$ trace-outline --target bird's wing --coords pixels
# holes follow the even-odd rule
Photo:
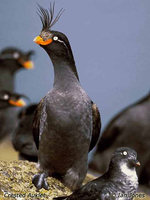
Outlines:
[[[147,96],[128,106],[121,111],[113,117],[107,125],[102,134],[102,136],[98,144],[97,152],[103,152],[108,148],[113,145],[114,142],[114,140],[115,142],[119,135],[119,138],[123,132],[124,123],[125,115],[127,116],[129,110],[136,107],[136,105],[140,105],[144,102],[149,98],[149,95],[147,95]]]
[[[40,128],[40,120],[43,106],[44,98],[43,98],[38,105],[35,112],[33,122],[33,126],[32,124],[33,130],[33,136],[37,149],[39,148],[39,142]]]
[[[121,133],[121,127],[122,125],[117,122],[119,122],[118,119],[113,119],[107,126],[104,131],[103,130],[102,136],[98,144],[97,152],[98,150],[98,152],[102,152],[104,151],[112,145],[113,145],[113,144],[116,139]]]
[[[97,198],[99,195],[99,191],[97,189],[97,185],[92,182],[94,181],[92,181],[83,186],[79,189],[75,191],[69,196],[67,197],[68,196],[54,198],[53,200],[85,200],[90,199],[88,200],[99,199]]]
[[[101,124],[101,120],[99,111],[97,105],[95,103],[91,102],[92,104],[92,110],[93,126],[92,133],[92,137],[89,150],[90,151],[93,149],[97,142],[99,138],[100,134]]]
[[[111,195],[113,194],[107,193],[101,193],[99,199],[100,200],[116,200],[115,196]]]

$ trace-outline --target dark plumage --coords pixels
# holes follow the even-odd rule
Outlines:
[[[54,19],[54,13],[55,1],[52,6],[51,2],[50,4],[50,8],[51,9],[47,10],[43,8],[39,5],[38,6],[38,14],[41,20],[43,26],[42,30],[47,30],[51,29],[51,28],[59,19],[64,11],[62,8],[58,13]]]
[[[138,178],[136,172],[136,166],[139,166],[140,164],[137,160],[137,155],[135,151],[131,149],[126,147],[122,147],[117,149],[112,156],[108,171],[102,176],[90,182],[83,186],[78,190],[77,190],[71,195],[67,197],[63,197],[53,198],[56,200],[63,200],[61,199],[68,200],[118,200],[120,199],[125,200],[129,200],[133,199],[133,194],[134,196],[136,192],[138,187]],[[122,195],[122,198],[118,198],[121,197]]]
[[[11,93],[11,92],[5,90],[1,90],[0,93],[0,110],[1,110],[5,109],[9,107],[13,107],[18,106],[16,107],[21,107],[25,105],[25,102],[20,98],[26,98],[26,96],[24,95],[19,94],[15,93]]]
[[[41,101],[38,106],[36,111],[33,123],[33,133],[36,144],[39,150],[38,155],[39,162],[40,164],[41,174],[35,175],[33,179],[34,185],[39,189],[43,187],[48,190],[48,186],[45,177],[50,176],[54,176],[60,179],[68,187],[73,190],[80,187],[86,174],[87,170],[88,151],[94,147],[98,138],[100,130],[100,117],[98,109],[95,104],[93,104],[91,100],[81,86],[79,80],[72,51],[67,37],[61,32],[49,30],[44,26],[52,27],[53,16],[54,8],[51,6],[50,12],[40,7],[42,14],[41,18],[44,25],[40,36],[36,37],[34,41],[42,47],[48,54],[52,61],[54,68],[54,87]],[[93,136],[91,135],[93,130]],[[46,21],[49,20],[49,23]]]
[[[127,145],[132,148],[133,148],[137,151],[142,167],[138,170],[139,182],[140,184],[144,184],[150,187],[150,150],[149,152],[150,144],[150,94],[148,94],[148,95],[137,102],[129,106],[122,111],[113,118],[108,124],[105,129],[99,142],[97,150],[90,165],[90,168],[99,172],[102,173],[105,171],[108,166],[108,162],[110,158],[110,154],[114,151],[114,149],[118,147]],[[98,164],[101,163],[101,165]]]
[[[15,150],[19,152],[19,159],[24,160],[32,161],[33,162],[37,162],[37,149],[35,145],[35,143],[33,139],[32,129],[32,125],[34,113],[37,106],[37,104],[33,104],[21,110],[19,114],[18,113],[18,118],[19,122],[17,127],[12,137],[12,142],[15,149]]]
[[[14,91],[14,83],[15,73],[19,70],[24,68],[29,69],[33,67],[33,63],[30,60],[33,53],[33,51],[28,51],[27,53],[23,52],[19,49],[11,47],[5,49],[0,52],[0,90],[6,90],[12,92]]]
[[[14,92],[15,84],[15,78],[16,72],[24,68],[29,69],[30,69],[33,67],[33,63],[30,61],[31,57],[34,52],[32,51],[24,52],[19,49],[11,47],[10,47],[3,49],[0,53],[0,91],[2,90],[6,90],[12,93]],[[16,122],[17,113],[16,109],[7,108],[7,110],[5,110],[5,118],[7,121],[7,125],[5,128],[3,127],[5,130],[5,134],[4,133],[1,135],[5,135],[7,133],[7,135],[12,133],[15,129],[15,124],[16,126],[17,120]]]
[[[10,93],[9,91],[2,90],[4,91],[0,91],[0,140],[2,140],[8,133],[8,126],[9,128],[8,123],[9,123],[7,115],[7,109],[11,107],[20,107],[25,106],[25,103],[21,98],[25,96],[18,94],[14,93]]]
[[[101,125],[101,120],[99,111],[97,105],[95,103],[91,102],[92,106],[92,118],[93,122],[92,131],[92,135],[89,151],[90,151],[95,147],[98,141],[100,135]]]

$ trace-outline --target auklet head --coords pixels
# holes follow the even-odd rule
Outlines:
[[[23,99],[24,97],[27,98],[23,95],[18,94],[14,93],[11,93],[7,91],[3,91],[5,90],[1,91],[0,92],[0,107],[2,108],[9,107],[13,106],[12,107],[16,106],[14,107],[22,107],[26,105],[25,101]]]
[[[4,49],[0,52],[0,62],[3,62],[4,65],[8,67],[9,67],[10,71],[11,69],[15,71],[15,70],[23,68],[28,69],[32,69],[34,65],[32,61],[31,62],[31,57],[34,53],[34,51],[30,50],[32,51],[24,52],[17,48],[12,47],[8,47]]]
[[[49,10],[45,9],[40,6],[39,5],[38,13],[42,22],[43,27],[42,28],[40,35],[35,38],[34,41],[36,43],[43,47],[49,55],[52,60],[52,62],[55,60],[62,62],[65,62],[70,64],[74,64],[74,60],[70,44],[68,39],[66,35],[61,32],[57,31],[51,30],[51,27],[58,21],[64,10],[62,8],[56,16],[54,19],[54,5],[50,4],[50,8]]]
[[[126,164],[126,166],[130,169],[136,168],[136,167],[140,166],[140,162],[137,159],[137,153],[132,149],[128,147],[120,147],[122,148],[117,148],[113,154],[112,156],[111,163],[113,165],[117,166],[121,166],[122,164]]]

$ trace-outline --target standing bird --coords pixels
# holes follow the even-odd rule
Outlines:
[[[43,27],[40,35],[35,38],[34,42],[40,45],[47,53],[53,63],[54,71],[54,82],[53,89],[42,99],[37,108],[33,123],[33,134],[38,151],[38,156],[41,172],[33,177],[33,183],[38,189],[42,188],[48,189],[48,185],[46,181],[46,176],[54,176],[58,178],[68,187],[72,190],[79,188],[84,180],[87,170],[88,153],[95,145],[98,139],[100,128],[100,117],[98,109],[88,96],[81,86],[79,80],[74,59],[72,52],[71,47],[67,38],[63,33],[51,30],[51,27],[54,25],[61,15],[63,10],[62,8],[54,20],[54,4],[50,6],[50,11],[39,6],[39,12]]]
[[[37,162],[38,158],[37,157],[37,149],[35,145],[35,143],[33,139],[32,128],[32,123],[34,115],[35,109],[37,108],[37,104],[32,104],[27,107],[22,109],[18,115],[18,118],[19,122],[17,127],[12,136],[12,142],[15,149],[15,150],[19,152],[19,159],[22,160],[26,160],[34,162]]]
[[[20,99],[25,96],[14,93],[10,93],[9,91],[3,91],[5,90],[1,91],[0,92],[0,140],[4,138],[4,136],[6,136],[8,128],[8,123],[9,123],[6,113],[8,108],[13,107],[21,107],[25,106],[25,103],[23,99]]]
[[[138,186],[138,178],[136,172],[136,167],[141,165],[137,159],[137,154],[134,150],[127,147],[117,148],[116,150],[112,156],[111,161],[109,165],[108,171],[105,174],[98,178],[88,183],[77,190],[71,195],[67,197],[62,197],[54,198],[54,200],[122,200],[132,200],[136,193]]]
[[[118,147],[127,145],[137,151],[142,167],[138,170],[139,184],[147,185],[150,189],[150,132],[150,92],[146,96],[129,106],[124,109],[113,118],[108,124],[102,134],[101,140],[99,141],[97,150],[90,165],[90,168],[100,173],[102,173],[107,169],[109,160],[110,158],[110,154]],[[101,163],[101,165],[98,164]]]
[[[0,90],[6,90],[12,92],[14,91],[14,83],[15,73],[19,70],[25,68],[25,69],[29,69],[33,68],[33,63],[30,59],[30,58],[33,53],[33,51],[28,51],[27,53],[23,52],[20,50],[19,49],[10,47],[11,48],[7,48],[0,52]]]

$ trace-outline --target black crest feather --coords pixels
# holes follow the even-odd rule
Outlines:
[[[43,26],[42,30],[46,30],[51,28],[59,19],[64,11],[63,7],[61,10],[60,8],[60,10],[54,19],[54,13],[55,1],[52,5],[52,3],[50,3],[50,7],[49,9],[45,9],[38,4],[38,12],[37,12],[41,20]]]

